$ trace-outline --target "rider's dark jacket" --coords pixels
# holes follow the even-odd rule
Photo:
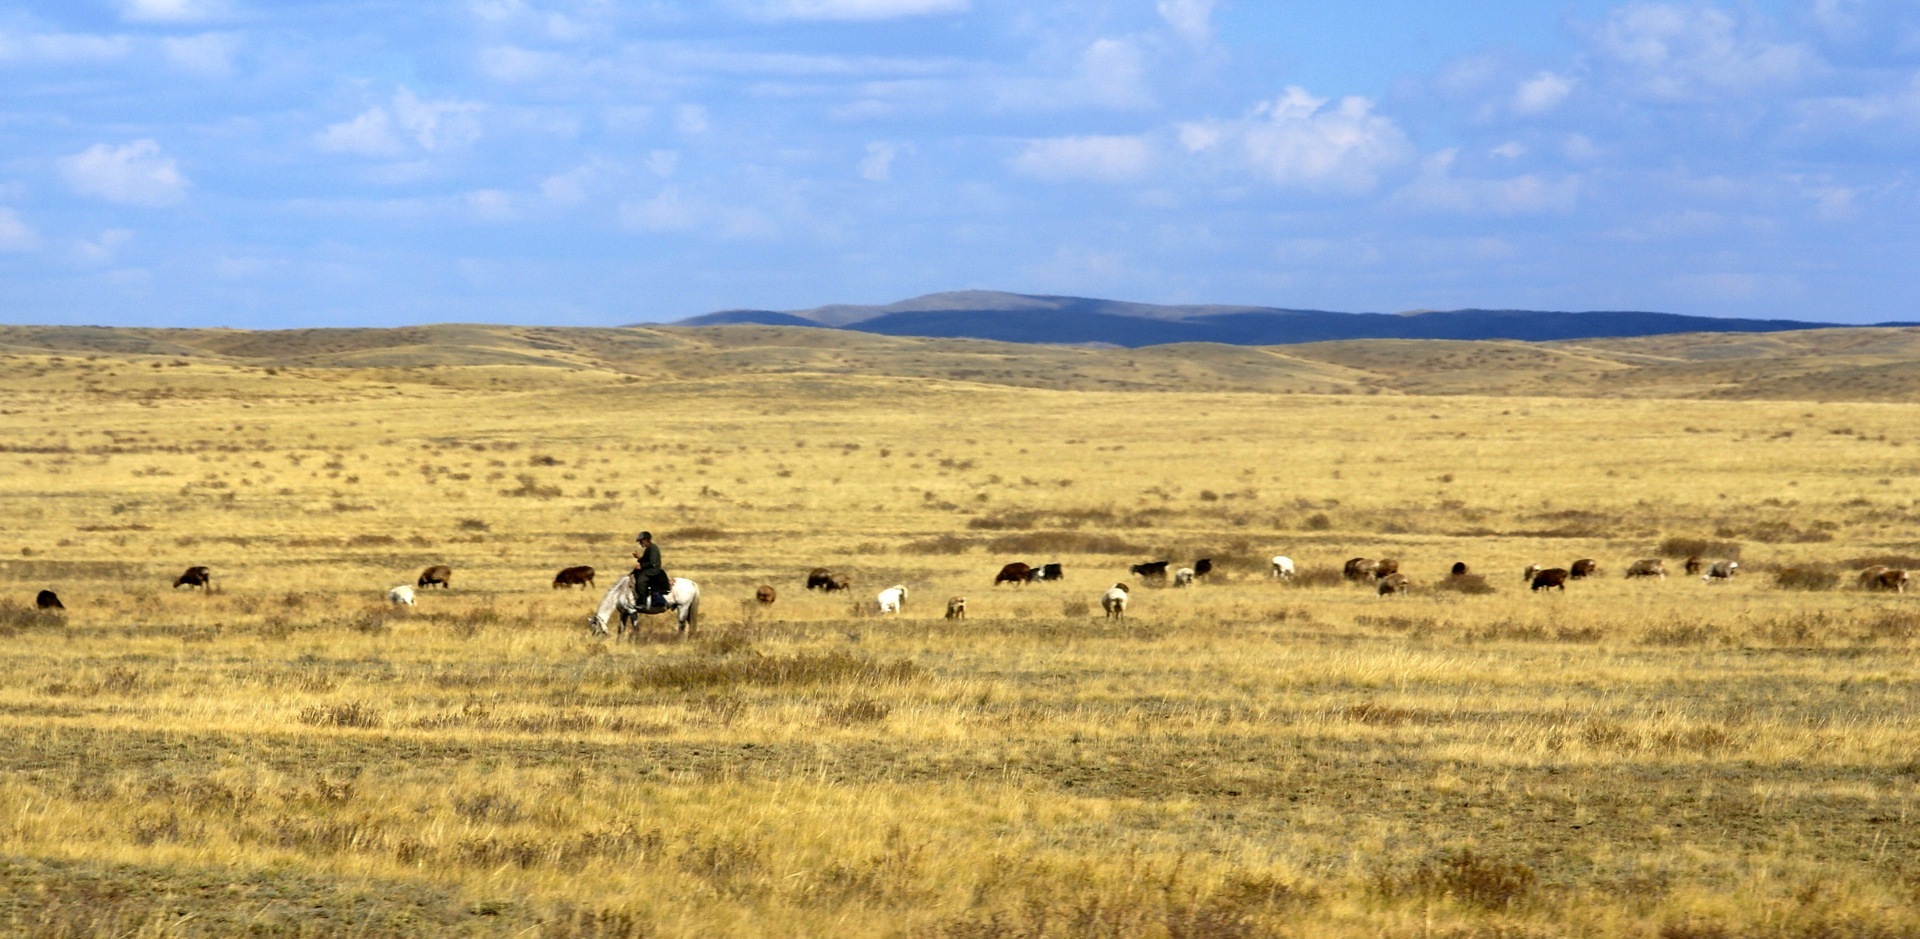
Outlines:
[[[636,564],[636,578],[649,592],[665,593],[672,585],[662,566],[660,549],[656,544],[648,543],[644,548]]]

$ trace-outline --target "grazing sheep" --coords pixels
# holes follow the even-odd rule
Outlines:
[[[1583,579],[1598,573],[1597,561],[1588,558],[1574,561],[1570,568],[1570,578],[1575,579]]]
[[[1167,569],[1171,562],[1167,559],[1133,564],[1129,569],[1130,573],[1148,579],[1164,579],[1167,575]]]
[[[1274,556],[1270,561],[1271,576],[1275,579],[1282,580],[1290,580],[1296,576],[1296,565],[1290,557],[1284,556]]]
[[[1560,568],[1552,568],[1539,571],[1532,580],[1530,589],[1535,592],[1543,589],[1556,588],[1564,593],[1566,583],[1570,576],[1570,571]]]
[[[1455,578],[1463,577],[1469,574],[1469,566],[1464,562],[1455,562],[1450,569],[1449,576]]]
[[[830,593],[834,592],[847,591],[851,589],[851,581],[849,575],[835,574],[829,576],[822,592]]]
[[[424,589],[436,584],[445,589],[450,589],[451,568],[446,565],[433,565],[424,569],[417,580],[416,587]]]
[[[1034,581],[1036,570],[1024,562],[1012,562],[1005,565],[995,577],[993,583],[996,587],[1003,583],[1011,583],[1019,585],[1024,585]]]
[[[1879,572],[1870,585],[1868,589],[1903,593],[1909,581],[1909,572],[1903,569],[1889,568]]]
[[[1193,585],[1196,575],[1194,568],[1183,568],[1177,570],[1173,576],[1173,586],[1178,587],[1187,587]]]
[[[564,568],[557,573],[552,582],[552,587],[556,589],[566,586],[574,586],[589,587],[593,586],[596,572],[593,567],[584,565]]]
[[[1710,583],[1717,580],[1723,581],[1732,579],[1737,573],[1739,566],[1738,561],[1722,560],[1712,563],[1702,576],[1703,583]]]
[[[1064,576],[1063,565],[1057,562],[1050,562],[1042,565],[1034,570],[1034,579],[1041,581],[1062,581]]]
[[[1343,576],[1348,580],[1357,581],[1371,578],[1377,563],[1374,559],[1362,557],[1355,557],[1347,561],[1343,568]]]
[[[186,569],[173,583],[173,587],[177,589],[182,586],[202,588],[204,590],[210,590],[210,569],[205,566],[193,566]]]
[[[49,589],[44,589],[39,591],[36,597],[36,608],[43,611],[48,610],[63,610],[64,606],[55,592]]]
[[[1698,554],[1687,558],[1684,564],[1684,571],[1687,576],[1691,576],[1701,574],[1705,568],[1706,562]]]
[[[1117,583],[1103,594],[1101,602],[1106,618],[1110,620],[1123,619],[1129,602],[1129,587],[1124,583]]]
[[[1396,571],[1381,578],[1378,585],[1378,595],[1387,596],[1406,593],[1410,586],[1410,580],[1406,575]]]
[[[1371,573],[1375,580],[1381,580],[1399,571],[1400,562],[1396,559],[1382,559],[1375,564]]]
[[[1200,558],[1195,561],[1192,568],[1196,577],[1205,577],[1209,575],[1215,567],[1211,558]]]
[[[953,596],[947,600],[945,618],[949,620],[966,619],[966,605],[967,601],[964,596]]]
[[[1638,560],[1632,563],[1623,575],[1627,578],[1654,577],[1665,579],[1667,575],[1664,560],[1656,558]]]
[[[831,592],[832,573],[825,568],[814,568],[807,574],[806,589],[819,589]]]
[[[882,614],[899,614],[907,599],[908,591],[904,585],[895,585],[879,593],[877,597],[878,612]]]
[[[761,585],[756,589],[755,598],[758,602],[764,605],[770,605],[775,602],[777,595],[775,588],[769,585]]]
[[[390,603],[397,606],[403,605],[410,607],[416,606],[415,587],[402,584],[391,588],[386,596]]]

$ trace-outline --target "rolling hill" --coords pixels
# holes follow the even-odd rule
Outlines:
[[[824,327],[894,336],[984,339],[1020,343],[1103,344],[1134,348],[1163,344],[1200,342],[1260,346],[1363,339],[1410,339],[1555,341],[1693,333],[1762,333],[1824,328],[1834,325],[1807,321],[1736,319],[1633,311],[1560,312],[1475,309],[1398,314],[1356,313],[1219,305],[1168,306],[1076,297],[1026,295],[992,291],[961,291],[933,294],[891,304],[870,306],[838,305],[798,311],[730,310],[693,317],[675,325],[768,325]]]

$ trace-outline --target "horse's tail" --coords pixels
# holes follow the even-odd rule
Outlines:
[[[700,610],[700,594],[696,586],[694,594],[687,606],[686,626],[689,631],[697,627]]]

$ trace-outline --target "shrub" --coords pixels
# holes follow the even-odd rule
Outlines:
[[[1840,581],[1840,574],[1826,569],[1808,567],[1786,567],[1774,573],[1776,588],[1809,591],[1832,590]]]
[[[1436,590],[1447,591],[1471,595],[1482,595],[1496,592],[1484,576],[1470,573],[1456,577],[1450,576],[1434,584]]]
[[[1669,537],[1661,542],[1655,552],[1661,556],[1671,558],[1684,558],[1695,556],[1738,560],[1741,555],[1741,546],[1738,542],[1722,541],[1700,538]]]
[[[363,702],[357,701],[334,705],[315,705],[302,709],[298,718],[301,723],[312,726],[324,726],[374,728],[380,727],[384,719],[378,709]]]

